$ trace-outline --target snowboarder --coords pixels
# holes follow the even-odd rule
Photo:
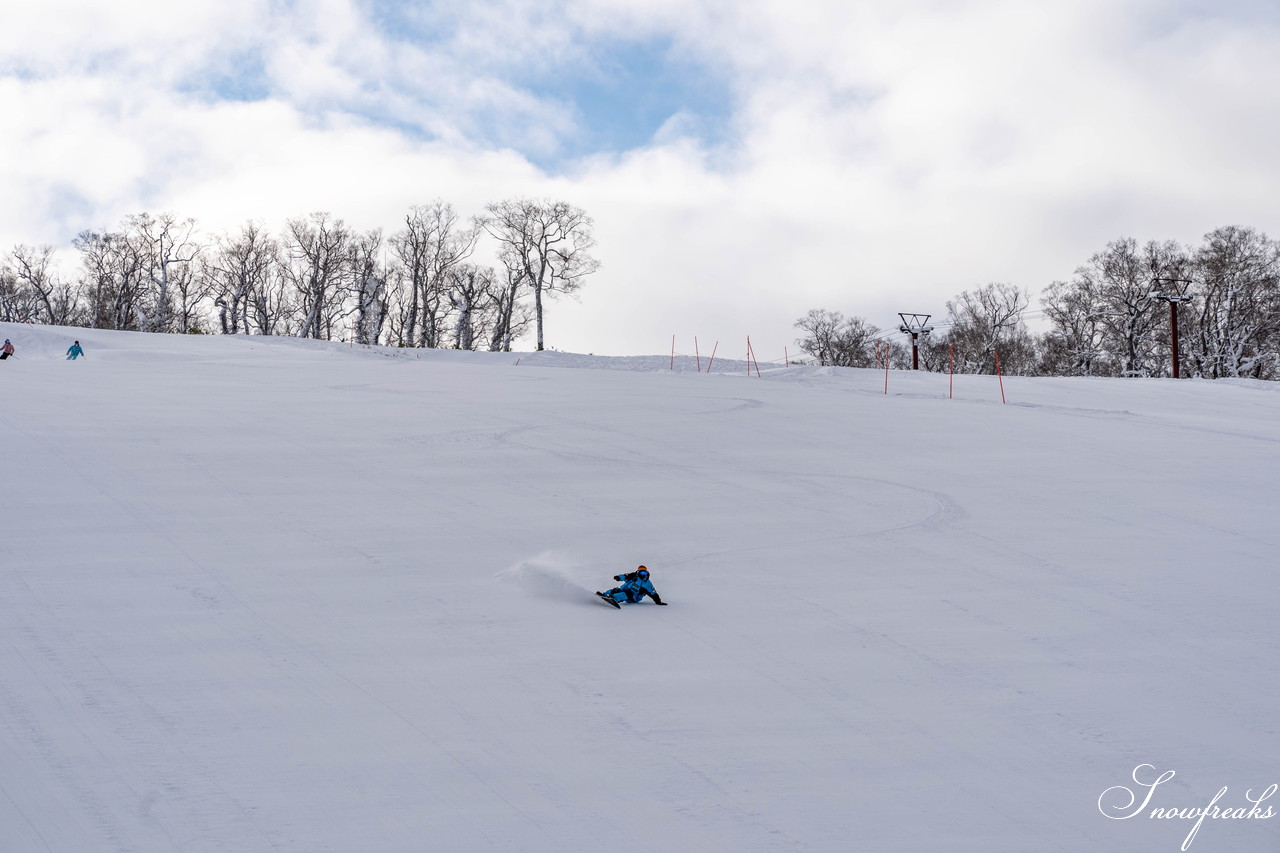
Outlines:
[[[8,359],[9,357],[14,355],[15,350],[10,340],[6,339],[2,348],[0,346],[0,360]]]
[[[74,360],[83,355],[84,355],[83,350],[77,339],[67,351],[67,360]]]
[[[614,576],[615,580],[622,581],[621,585],[605,592],[597,592],[596,594],[620,609],[621,603],[640,603],[645,596],[652,598],[655,604],[666,606],[667,602],[663,602],[650,580],[650,573],[644,565],[639,565],[636,571]]]

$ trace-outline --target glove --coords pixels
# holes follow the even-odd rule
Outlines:
[[[616,581],[623,581],[625,580],[625,576],[623,575],[616,575],[612,577]]]

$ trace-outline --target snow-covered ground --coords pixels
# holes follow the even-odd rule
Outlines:
[[[1182,809],[1243,806],[1280,778],[1277,569],[1280,534],[1280,383],[1005,378],[1006,406],[993,377],[948,377],[900,372],[867,371],[796,367],[747,376],[743,365],[717,362],[715,375],[669,359],[393,351],[285,339],[160,336],[0,324],[20,356],[0,364],[0,851],[934,851],[1178,851],[1196,821],[1148,816],[1152,808]],[[1189,850],[1278,851],[1280,819],[1247,818],[1205,820]],[[607,608],[591,594],[642,562],[670,607]],[[1124,785],[1144,799],[1140,781],[1173,769],[1139,816],[1124,821]],[[88,358],[62,359],[76,337]]]

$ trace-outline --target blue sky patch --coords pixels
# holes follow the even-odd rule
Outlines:
[[[572,33],[573,48],[553,57],[513,57],[511,65],[477,67],[477,75],[494,75],[541,100],[567,108],[577,126],[548,147],[545,135],[511,126],[516,116],[472,114],[467,122],[483,136],[477,143],[516,148],[538,166],[555,171],[562,165],[596,153],[618,153],[649,145],[657,131],[674,116],[681,115],[681,129],[712,145],[725,141],[733,106],[729,75],[673,51],[670,37],[631,39]],[[397,0],[362,0],[361,6],[373,24],[388,37],[416,45],[421,50],[453,53],[467,13],[448,6],[407,4]],[[530,27],[561,26],[561,21],[544,18],[527,22]]]
[[[272,89],[261,51],[255,48],[220,54],[215,65],[201,69],[198,75],[189,78],[180,90],[212,100],[243,102],[257,101],[268,97]]]
[[[673,58],[669,46],[659,40],[642,43],[615,42],[598,46],[591,51],[591,62],[581,67],[556,69],[528,87],[537,97],[571,103],[580,126],[578,135],[564,140],[559,156],[569,159],[600,152],[621,152],[645,146],[665,123],[678,113],[689,120],[685,126],[706,143],[724,141],[734,101],[726,78],[694,63]]]

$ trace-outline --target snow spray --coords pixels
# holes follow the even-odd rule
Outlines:
[[[505,582],[512,582],[527,594],[542,598],[573,600],[594,598],[594,591],[573,579],[571,573],[574,567],[573,563],[550,553],[543,553],[515,564],[497,573],[496,577]]]

